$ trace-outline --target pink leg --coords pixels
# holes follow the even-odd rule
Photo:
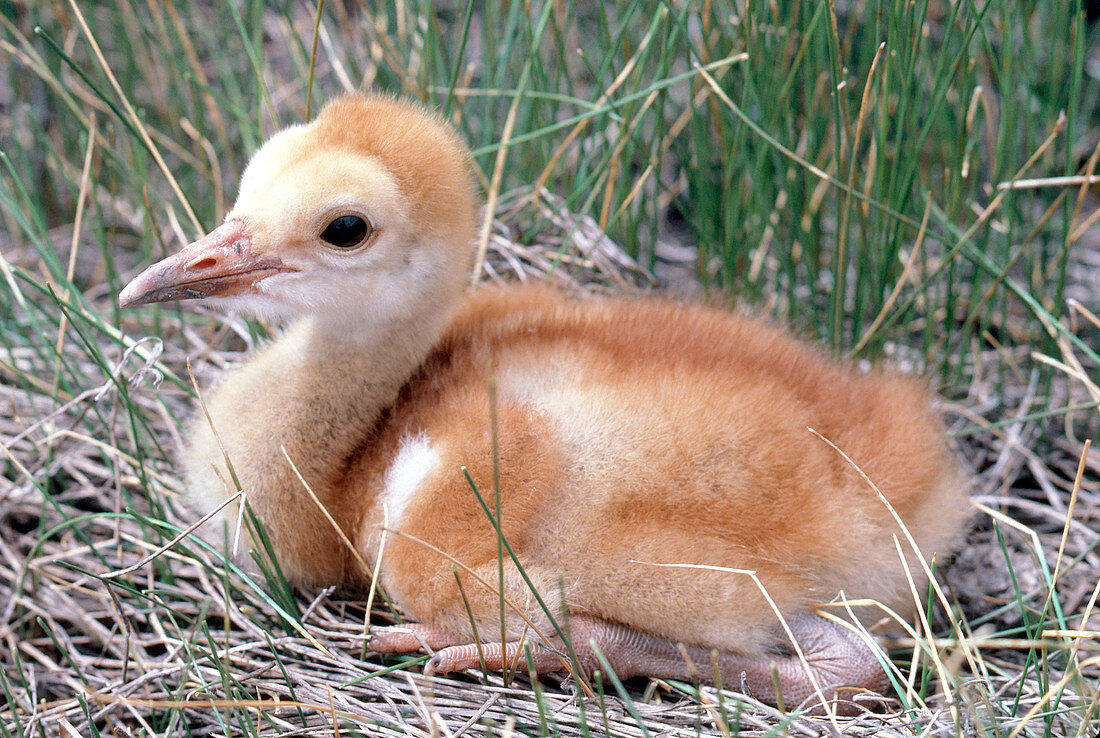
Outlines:
[[[804,702],[812,709],[817,700],[814,679],[827,700],[843,700],[837,705],[841,714],[858,712],[858,707],[846,699],[863,692],[884,693],[890,685],[873,651],[846,628],[806,612],[789,617],[787,621],[804,654],[813,680],[795,654],[748,656],[722,651],[713,656],[709,649],[686,645],[683,652],[676,643],[615,623],[584,615],[573,615],[570,620],[571,638],[580,667],[590,674],[603,668],[595,652],[597,648],[618,677],[649,676],[713,682],[715,663],[725,687],[743,691],[771,704],[777,704],[775,671],[783,703],[790,709]],[[521,642],[481,644],[480,657],[476,644],[466,644],[448,631],[425,624],[372,629],[371,649],[384,653],[413,651],[423,647],[439,650],[428,663],[437,674],[480,667],[483,659],[486,669],[497,671],[517,666],[524,671],[526,664]],[[538,673],[566,672],[568,660],[562,648],[534,642],[531,647],[533,665]],[[695,675],[683,657],[685,652],[693,663]]]
[[[578,660],[587,671],[601,668],[591,644],[596,645],[618,677],[645,676],[690,679],[694,676],[684,657],[685,652],[692,662],[699,679],[713,684],[715,663],[725,687],[745,692],[773,705],[779,702],[776,690],[777,680],[784,706],[792,708],[804,703],[812,709],[818,701],[814,687],[814,679],[827,700],[848,700],[856,694],[870,691],[882,694],[889,688],[889,682],[873,651],[860,639],[842,626],[808,613],[792,615],[786,620],[807,661],[813,681],[795,653],[747,656],[730,652],[719,652],[713,656],[710,650],[696,646],[684,646],[684,652],[675,643],[618,624],[582,616],[571,618],[571,631]],[[858,712],[858,707],[849,701],[838,704],[841,714]]]
[[[529,669],[525,649],[530,649],[532,665],[536,673],[541,674],[567,671],[569,662],[567,655],[540,642],[524,641],[514,641],[503,644],[498,642],[480,644],[480,654],[477,644],[456,645],[439,650],[429,661],[427,666],[436,673],[447,673],[472,668],[481,668],[483,663],[486,671],[518,671],[525,672]]]

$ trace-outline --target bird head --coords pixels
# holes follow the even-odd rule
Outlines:
[[[352,95],[328,104],[313,123],[290,127],[273,136],[254,155],[242,175],[238,199],[222,225],[136,276],[118,296],[121,307],[180,299],[213,299],[227,307],[266,319],[283,321],[310,315],[337,326],[352,326],[398,314],[411,307],[453,302],[470,278],[477,199],[467,148],[447,123],[416,105],[381,96]]]

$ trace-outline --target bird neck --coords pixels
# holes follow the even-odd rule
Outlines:
[[[231,373],[209,399],[209,411],[223,441],[217,441],[200,421],[192,438],[191,486],[201,490],[218,488],[208,469],[217,467],[224,447],[255,510],[282,552],[281,563],[290,580],[307,583],[343,581],[358,575],[331,523],[304,491],[303,480],[344,532],[354,531],[364,511],[342,494],[349,462],[365,450],[383,414],[438,340],[448,310],[423,311],[396,319],[363,321],[356,329],[309,317],[289,327],[279,338]]]
[[[439,338],[445,314],[436,316],[410,315],[386,321],[375,321],[359,326],[338,325],[311,317],[292,327],[281,341],[288,341],[298,355],[290,370],[294,374],[289,383],[292,395],[283,409],[293,408],[301,418],[283,423],[289,444],[303,447],[302,456],[314,459],[319,472],[330,473],[334,464],[342,462],[358,449],[385,409],[393,404],[403,386],[423,362]],[[323,453],[319,453],[317,438],[326,438]]]

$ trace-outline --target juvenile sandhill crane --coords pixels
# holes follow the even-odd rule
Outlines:
[[[414,625],[375,629],[371,647],[382,653],[436,649],[431,665],[440,673],[479,665],[502,669],[526,637],[539,672],[565,669],[561,639],[511,561],[506,561],[504,644],[497,583],[498,535],[460,470],[490,492],[498,463],[502,531],[551,614],[567,625],[580,668],[597,669],[596,645],[620,676],[689,677],[686,652],[706,679],[714,649],[723,682],[775,703],[774,666],[786,705],[848,686],[883,691],[888,682],[873,648],[812,609],[841,592],[911,611],[908,584],[892,536],[901,531],[888,510],[848,463],[808,428],[836,443],[880,487],[925,555],[944,550],[962,521],[964,492],[924,389],[916,382],[880,370],[861,374],[765,323],[721,311],[649,297],[575,300],[543,287],[468,291],[478,202],[465,145],[441,118],[411,103],[360,94],[332,102],[314,122],[278,132],[255,154],[243,175],[237,202],[222,226],[136,277],[119,296],[123,307],[176,299],[205,299],[289,326],[279,337],[231,372],[207,396],[208,409],[241,484],[269,534],[285,575],[295,584],[367,587],[370,577],[304,487],[289,458],[370,569],[375,566],[384,519],[390,530],[378,582]],[[191,428],[183,461],[189,495],[208,510],[232,493],[221,448],[202,414]],[[656,567],[659,562],[754,570],[806,655],[808,671],[796,657],[779,619],[750,576],[711,569]],[[456,562],[481,640],[481,654],[451,563]],[[490,379],[496,382],[497,446],[490,430]],[[913,552],[908,566],[922,579]]]

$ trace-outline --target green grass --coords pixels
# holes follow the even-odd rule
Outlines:
[[[25,10],[5,29],[13,127],[4,192],[5,218],[13,239],[36,247],[56,284],[64,285],[66,272],[43,231],[73,217],[90,117],[95,113],[99,140],[91,184],[98,191],[138,200],[134,222],[143,256],[171,249],[156,236],[170,217],[187,236],[216,225],[231,201],[234,176],[268,132],[304,118],[310,78],[314,107],[347,86],[367,85],[422,99],[451,113],[472,146],[486,186],[501,158],[500,191],[541,181],[575,210],[592,214],[617,242],[651,264],[663,206],[670,202],[682,213],[700,250],[698,273],[703,282],[754,303],[774,298],[795,325],[841,350],[876,355],[888,338],[918,344],[934,366],[951,365],[948,381],[959,381],[965,362],[950,360],[1003,331],[1003,314],[1017,306],[1032,314],[1025,341],[1041,336],[1040,317],[1062,318],[1067,256],[1073,247],[1075,189],[1014,190],[995,200],[997,185],[1021,177],[1077,174],[1090,150],[1098,86],[1082,73],[1091,35],[1071,3],[1002,2],[940,4],[869,1],[838,16],[823,2],[753,3],[747,16],[725,3],[526,6],[514,4],[473,13],[462,7],[417,8],[368,17],[331,8],[323,18],[316,74],[311,77],[311,18],[295,5],[265,12],[280,36],[264,45],[260,32],[261,3],[217,4],[201,17],[171,3],[151,8],[151,22],[138,24],[128,3],[111,4],[87,15],[125,99],[101,67],[72,11],[61,5],[51,14]],[[108,226],[91,208],[88,231],[104,255],[103,275],[117,285]],[[918,239],[912,274],[893,294]],[[510,112],[515,118],[507,148],[500,147]],[[1044,149],[1063,112],[1065,123]],[[1019,290],[1035,299],[1020,307]]]
[[[184,356],[191,354],[205,382],[228,353],[250,345],[263,328],[238,333],[200,310],[161,306],[140,316],[119,311],[113,297],[130,274],[222,220],[248,155],[276,128],[301,121],[343,90],[369,86],[422,100],[446,113],[469,141],[487,200],[537,183],[562,198],[568,211],[591,217],[642,264],[661,271],[670,212],[699,253],[688,272],[703,288],[784,320],[842,355],[891,359],[929,372],[961,409],[951,428],[983,466],[1028,490],[1001,510],[1022,528],[1001,521],[988,539],[1003,550],[1014,593],[990,614],[994,638],[1035,641],[1020,660],[997,655],[967,666],[1012,691],[952,686],[984,734],[1002,736],[1065,672],[1072,695],[1055,690],[1023,732],[1027,735],[1093,735],[1099,721],[1095,666],[1066,666],[1095,657],[1095,642],[1043,633],[1072,630],[1089,605],[1078,584],[1096,579],[1096,538],[1074,529],[1056,582],[1054,571],[1081,439],[1095,436],[1100,327],[1088,322],[1100,299],[1073,267],[1097,239],[1081,226],[1097,207],[1080,186],[1000,187],[1010,181],[1094,173],[1100,132],[1100,83],[1086,65],[1099,35],[1081,16],[1082,3],[1014,0],[699,3],[406,3],[382,9],[325,2],[314,54],[315,7],[300,3],[77,3],[0,2],[0,240],[0,374],[3,378],[1,523],[32,543],[0,542],[9,601],[0,649],[0,735],[46,734],[30,696],[62,702],[78,686],[108,692],[118,686],[88,670],[89,653],[138,669],[165,657],[149,632],[180,649],[186,668],[150,679],[148,694],[257,697],[245,676],[266,656],[300,706],[273,718],[248,707],[217,706],[222,731],[250,734],[304,727],[327,701],[286,676],[311,658],[326,659],[299,618],[309,603],[293,596],[272,566],[264,583],[224,568],[190,540],[110,585],[97,577],[166,545],[189,519],[174,506],[173,435],[192,406]],[[129,726],[152,733],[186,731],[191,711],[162,705],[138,709]],[[76,584],[94,591],[92,624],[71,640],[66,589]],[[998,469],[995,459],[1016,432],[1042,463]],[[518,241],[538,239],[545,216],[532,206],[509,220]],[[109,733],[94,697],[65,718]],[[253,642],[258,631],[272,643],[239,662],[224,657],[230,643]],[[562,731],[552,710],[519,719],[534,734]],[[1097,497],[1096,463],[1081,477],[1081,506]],[[584,729],[603,733],[608,709],[600,697]],[[363,675],[334,661],[332,684],[350,684]],[[326,623],[334,628],[354,605],[326,603]],[[41,680],[49,659],[70,671],[71,681]],[[909,652],[923,678],[933,644]],[[639,700],[623,721],[656,719]],[[721,706],[736,731],[743,709]],[[1082,364],[1077,377],[1049,362]],[[155,371],[165,377],[158,393],[149,386]],[[412,696],[403,719],[418,720]],[[1034,560],[1034,578],[1017,569]]]

